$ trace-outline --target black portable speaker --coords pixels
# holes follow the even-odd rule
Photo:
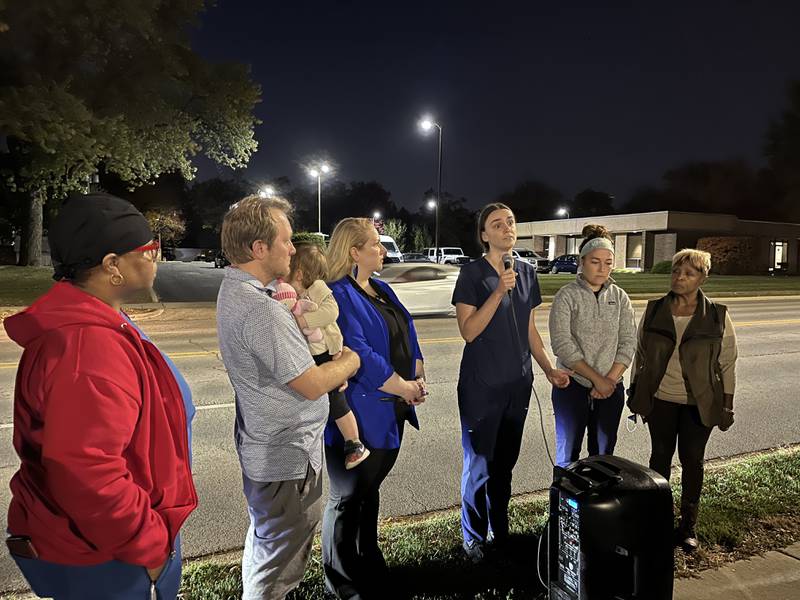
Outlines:
[[[595,456],[575,462],[566,468],[556,467],[550,493],[550,516],[548,526],[548,587],[550,600],[668,600],[672,598],[674,569],[673,540],[673,506],[671,490],[667,481],[651,469],[615,456]]]

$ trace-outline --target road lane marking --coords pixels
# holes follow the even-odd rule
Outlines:
[[[738,323],[734,321],[734,327],[737,328],[755,326],[767,325],[790,324],[796,324],[800,323],[800,319],[779,319],[777,320],[764,320],[744,322]]]
[[[199,405],[195,406],[197,411],[217,409],[224,408],[231,408],[235,407],[235,403],[220,403],[222,404],[203,405]]]
[[[234,408],[236,403],[220,403],[222,404],[202,405],[196,405],[195,407],[196,411],[202,411],[218,409]],[[0,423],[0,430],[9,429],[13,428],[13,423]]]
[[[735,329],[739,329],[749,327],[777,325],[800,324],[800,319],[779,319],[775,320],[762,320],[739,322],[734,322]],[[171,359],[179,359],[206,356],[219,356],[219,350],[213,350],[209,351],[198,351],[167,353]],[[420,345],[433,344],[445,344],[449,343],[464,342],[461,337],[456,336],[454,337],[432,338],[419,340]],[[0,369],[9,369],[16,368],[19,363],[13,362],[0,363]],[[548,337],[548,331],[539,332],[544,339]]]

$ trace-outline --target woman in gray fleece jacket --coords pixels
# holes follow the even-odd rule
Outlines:
[[[579,459],[585,433],[588,429],[588,455],[613,454],[617,438],[617,432],[624,403],[623,373],[631,364],[636,348],[636,329],[633,309],[627,293],[616,285],[610,275],[614,261],[614,247],[607,229],[599,225],[586,225],[581,233],[585,238],[579,249],[581,268],[576,280],[562,287],[555,296],[550,311],[549,326],[552,349],[557,359],[557,367],[572,370],[570,385],[562,389],[554,387],[552,393],[556,428],[557,464],[566,466]]]

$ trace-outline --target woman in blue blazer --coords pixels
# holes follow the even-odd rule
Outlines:
[[[327,588],[339,598],[388,598],[386,564],[377,542],[380,485],[393,467],[398,455],[406,420],[418,429],[415,406],[423,402],[426,394],[422,356],[412,318],[388,285],[370,276],[381,269],[386,252],[370,219],[348,218],[339,223],[332,234],[327,254],[330,286],[339,308],[338,323],[346,345],[360,356],[361,366],[346,388],[346,397],[357,420],[362,442],[370,449],[370,455],[361,465],[351,470],[345,470],[343,440],[334,422],[329,421],[325,434],[326,463],[330,481],[330,494],[323,520],[323,561]]]

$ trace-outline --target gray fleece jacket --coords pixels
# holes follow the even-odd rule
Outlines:
[[[616,361],[630,367],[636,350],[636,329],[634,311],[628,295],[609,278],[597,297],[579,274],[576,280],[564,286],[556,293],[551,306],[549,318],[550,339],[553,352],[557,358],[557,367],[569,369],[582,359],[600,374],[605,375]],[[574,379],[585,387],[591,388],[593,383],[575,373]]]

